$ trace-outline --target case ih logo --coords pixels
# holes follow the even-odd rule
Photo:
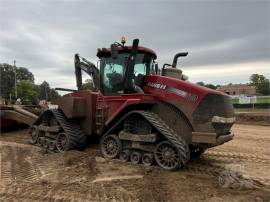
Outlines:
[[[164,84],[156,83],[152,82],[148,82],[147,85],[148,86],[155,88],[165,90],[166,88],[166,91],[179,95],[182,97],[184,97],[192,101],[196,101],[198,97],[197,96],[197,95],[192,94],[182,90],[176,88],[170,87],[168,87]]]
[[[166,89],[167,86],[163,84],[151,82],[148,82],[147,85],[148,86],[159,89]]]

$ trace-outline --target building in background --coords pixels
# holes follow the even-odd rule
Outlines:
[[[236,95],[245,95],[252,96],[256,95],[256,90],[255,86],[251,86],[247,84],[228,84],[230,85],[225,85],[217,88],[217,90],[233,96]]]

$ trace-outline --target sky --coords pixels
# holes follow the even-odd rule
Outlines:
[[[45,80],[53,87],[75,88],[74,64],[73,60],[75,52],[92,61],[97,63],[96,48],[109,47],[112,42],[119,41],[122,35],[127,36],[127,44],[131,44],[134,38],[140,38],[140,45],[151,48],[157,53],[158,57],[157,61],[160,67],[165,63],[171,63],[175,52],[188,51],[189,55],[178,62],[178,66],[188,78],[192,82],[202,81],[206,83],[220,84],[237,83],[247,83],[251,74],[256,73],[263,74],[269,77],[270,69],[270,1],[246,1],[242,0],[228,1],[213,1],[141,0],[137,1],[117,0],[20,0],[0,0],[0,63],[8,63],[12,65],[14,58],[17,62],[17,66],[27,67],[34,74],[36,83],[40,83]]]

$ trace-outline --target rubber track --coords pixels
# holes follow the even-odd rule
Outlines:
[[[152,112],[148,111],[143,111],[139,110],[141,111],[133,111],[133,112],[141,115],[142,116],[153,126],[170,142],[176,147],[179,152],[180,153],[182,166],[183,166],[186,164],[190,157],[190,153],[189,148],[187,144],[184,139],[183,139],[172,129],[156,114]]]
[[[51,110],[50,110],[56,118],[58,122],[66,134],[69,136],[70,140],[70,148],[68,149],[75,149],[73,148],[81,149],[85,147],[86,146],[87,138],[87,137],[76,122],[66,118],[64,114],[61,110],[53,109]]]

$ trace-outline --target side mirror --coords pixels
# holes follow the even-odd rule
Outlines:
[[[118,51],[118,46],[116,44],[112,44],[111,47],[111,56],[113,59],[117,59],[118,57],[119,52]]]

